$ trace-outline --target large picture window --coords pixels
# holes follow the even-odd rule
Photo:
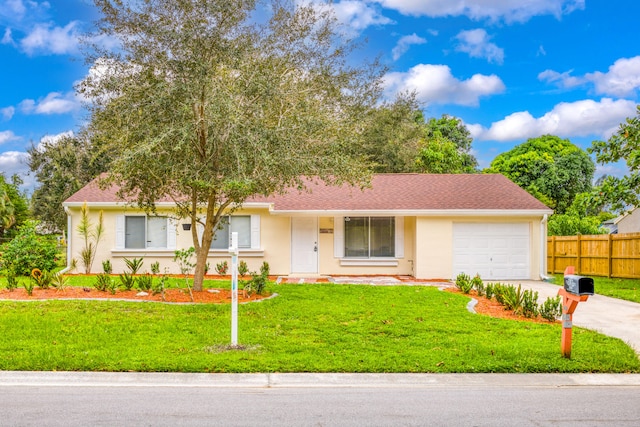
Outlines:
[[[395,252],[396,230],[394,217],[344,217],[344,241],[345,245],[344,252],[345,257],[349,258],[370,258],[395,257]]]
[[[211,244],[211,249],[228,249],[231,237],[231,233],[236,232],[238,233],[238,248],[251,248],[251,216],[247,215],[234,215],[232,216],[226,216],[222,218],[218,228],[215,232],[213,240]]]
[[[165,249],[168,247],[167,242],[167,217],[156,216],[152,217],[142,216],[125,216],[124,226],[125,232],[124,247],[127,249]]]

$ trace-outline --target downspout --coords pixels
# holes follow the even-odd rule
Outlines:
[[[71,243],[71,236],[72,224],[71,215],[69,209],[65,205],[64,210],[67,215],[67,227],[66,240],[67,246],[66,263],[66,267],[58,273],[63,274],[70,270],[71,264],[71,256],[72,252]]]
[[[553,280],[553,277],[547,276],[547,231],[548,215],[544,214],[543,218],[540,224],[540,241],[541,247],[540,251],[541,255],[540,262],[540,278],[541,280],[549,282]]]

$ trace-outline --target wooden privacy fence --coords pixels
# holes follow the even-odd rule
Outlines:
[[[611,278],[640,278],[640,233],[631,233],[627,234],[582,235],[574,236],[551,236],[547,238],[547,264],[549,273],[563,273],[567,266],[575,266],[576,274],[584,275],[603,276]]]

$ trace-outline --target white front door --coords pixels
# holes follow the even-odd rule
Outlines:
[[[293,217],[292,222],[291,266],[291,273],[300,273],[313,274],[318,273],[318,237],[317,218],[298,217]]]

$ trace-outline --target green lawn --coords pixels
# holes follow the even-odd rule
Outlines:
[[[610,279],[605,277],[591,276],[587,276],[593,278],[594,282],[594,289],[596,294],[597,294],[630,301],[640,303],[640,280],[634,279]],[[559,274],[554,275],[554,283],[561,285],[563,284],[563,275]]]
[[[280,295],[267,301],[242,305],[239,309],[239,341],[245,350],[230,350],[230,307],[226,305],[175,305],[156,303],[101,301],[0,302],[0,370],[166,371],[193,372],[640,372],[640,360],[623,341],[575,327],[572,360],[563,359],[560,354],[561,327],[556,324],[539,324],[497,319],[469,313],[465,307],[469,298],[429,287],[310,284],[272,285],[271,289]]]

